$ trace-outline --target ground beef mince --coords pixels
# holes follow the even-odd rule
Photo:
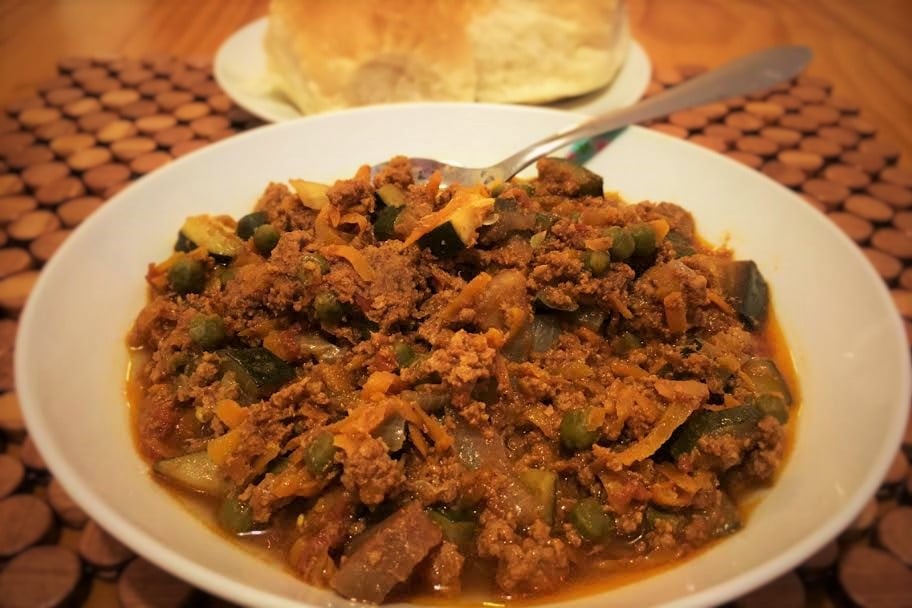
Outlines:
[[[172,257],[148,267],[149,300],[127,338],[134,357],[130,384],[139,448],[163,484],[202,497],[219,526],[241,542],[264,546],[305,582],[330,588],[346,598],[376,603],[442,596],[493,600],[560,594],[679,559],[743,526],[742,502],[749,491],[772,482],[781,467],[798,398],[790,361],[770,309],[768,286],[756,264],[701,242],[689,212],[669,202],[629,204],[604,193],[601,177],[561,159],[539,160],[537,180],[441,187],[439,174],[416,184],[407,158],[398,157],[373,177],[368,167],[330,186],[296,179],[268,186],[253,212],[237,220],[222,216],[190,216],[180,228]]]

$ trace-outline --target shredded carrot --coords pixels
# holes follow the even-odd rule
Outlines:
[[[271,489],[273,494],[278,497],[285,498],[293,496],[303,497],[307,497],[315,495],[322,489],[323,481],[313,479],[304,475],[303,471],[299,469],[289,469],[278,475]]]
[[[387,417],[390,409],[385,401],[380,403],[370,403],[354,409],[343,419],[328,426],[328,430],[349,434],[359,434],[357,433],[369,434],[379,426]]]
[[[446,320],[453,320],[459,312],[470,305],[478,295],[480,295],[492,280],[492,276],[485,272],[481,272],[467,284],[457,296],[451,300],[442,313],[442,318]]]
[[[723,398],[723,403],[727,409],[728,408],[735,407],[741,405],[741,401],[740,401],[731,395],[725,394]]]
[[[707,297],[710,302],[727,314],[732,315],[736,314],[734,310],[724,297],[713,290],[707,290]]]
[[[371,173],[371,169],[370,165],[365,164],[360,166],[355,175],[353,179],[359,181],[370,182]]]
[[[422,420],[423,426],[434,443],[438,452],[443,452],[449,449],[453,445],[454,441],[452,437],[448,434],[446,430],[436,419],[429,415],[416,405],[415,408],[419,416]]]
[[[588,343],[594,345],[600,344],[602,342],[602,338],[596,333],[590,329],[585,327],[578,327],[575,332],[577,336],[578,336]]]
[[[430,176],[425,186],[427,193],[432,197],[436,197],[439,191],[442,180],[442,174],[439,170],[435,170]]]
[[[333,443],[334,447],[338,448],[350,454],[356,451],[359,443],[353,439],[350,435],[338,434],[333,436]]]
[[[315,218],[314,227],[315,240],[319,243],[332,244],[346,244],[346,241],[331,225],[330,205],[320,210]]]
[[[334,244],[325,246],[320,249],[321,253],[332,256],[340,257],[349,262],[362,280],[371,281],[375,278],[375,274],[369,263],[363,253],[359,250],[349,245]]]
[[[618,360],[612,360],[609,365],[613,373],[618,376],[625,377],[640,378],[648,376],[648,372],[637,365]]]
[[[494,366],[494,375],[502,393],[506,391],[512,392],[512,384],[510,380],[509,372],[506,358],[499,354],[495,357]]]
[[[666,322],[671,332],[675,334],[683,334],[687,329],[686,306],[683,296],[680,291],[676,291],[664,296],[663,303],[665,311]]]
[[[457,213],[470,213],[475,215],[474,219],[479,226],[493,207],[494,199],[486,196],[483,185],[469,188],[458,188],[449,203],[438,211],[425,215],[417,222],[415,227],[404,242],[405,246],[412,245],[425,235],[452,218]],[[474,243],[465,243],[469,246]]]
[[[507,332],[505,336],[505,341],[508,341],[522,329],[525,327],[528,321],[528,314],[526,310],[517,306],[510,306],[503,312],[507,327]]]
[[[239,444],[240,440],[240,433],[236,428],[218,437],[211,439],[207,444],[207,452],[211,460],[218,465],[223,465],[227,460],[229,456]]]
[[[260,473],[267,467],[269,463],[277,457],[281,451],[281,449],[276,443],[272,442],[267,445],[265,449],[256,459],[252,467],[255,472]]]
[[[399,381],[399,376],[387,371],[375,371],[368,377],[363,386],[361,393],[362,398],[367,401],[378,401],[385,397],[393,386]]]
[[[348,213],[340,217],[340,224],[356,225],[361,233],[370,228],[370,223],[365,215],[358,213]]]
[[[426,457],[429,451],[429,447],[419,429],[413,423],[408,423],[408,429],[409,437],[413,444],[422,456]]]
[[[274,330],[268,333],[263,339],[263,347],[285,361],[293,361],[298,354],[294,340],[289,332]]]
[[[680,470],[672,462],[663,462],[656,465],[656,470],[684,490],[691,494],[694,494],[712,483],[709,472],[704,470],[698,470],[693,472],[693,476]]]
[[[668,401],[683,400],[689,400],[701,403],[709,398],[709,389],[705,383],[694,380],[676,380],[660,379],[655,382],[654,387],[657,393]]]
[[[444,427],[434,418],[429,415],[416,404],[412,402],[400,401],[397,408],[397,412],[401,415],[409,422],[415,425],[429,436],[429,438],[433,441],[438,452],[447,451],[453,444],[453,438],[449,435]]]
[[[633,314],[624,302],[619,299],[616,295],[612,294],[608,298],[611,304],[619,314],[620,314],[626,319],[632,319],[634,315]]]
[[[248,414],[247,410],[239,405],[236,401],[229,399],[224,399],[217,402],[214,409],[216,415],[229,429],[233,429],[242,423],[246,419]]]
[[[416,408],[410,404],[403,401],[401,401],[395,405],[395,411],[408,422],[416,426],[420,431],[421,422],[421,418],[417,415]]]
[[[693,410],[690,404],[682,402],[673,402],[665,411],[656,424],[647,435],[620,452],[615,452],[608,448],[597,445],[593,447],[594,454],[610,468],[615,470],[632,464],[650,457],[668,440],[676,429],[687,420]]]

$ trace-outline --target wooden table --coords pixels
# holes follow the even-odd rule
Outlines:
[[[912,1],[899,0],[628,0],[634,33],[658,66],[689,62],[712,66],[741,54],[775,44],[799,43],[811,46],[816,54],[809,72],[832,79],[838,93],[859,102],[865,115],[900,145],[907,160],[912,155],[912,38],[907,31],[912,19]],[[265,14],[269,0],[0,0],[0,103],[29,92],[34,85],[53,74],[56,60],[67,55],[94,54],[123,54],[137,56],[154,52],[166,52],[180,55],[213,54],[223,40],[240,26]]]

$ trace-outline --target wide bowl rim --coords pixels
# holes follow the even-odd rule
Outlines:
[[[27,303],[20,318],[15,350],[15,385],[29,432],[56,478],[93,519],[105,522],[106,529],[138,553],[163,569],[213,594],[248,605],[297,606],[305,605],[234,579],[183,555],[132,523],[127,515],[109,506],[101,493],[93,490],[82,472],[70,465],[66,456],[54,442],[53,433],[27,373],[34,341],[29,337],[40,330],[40,320],[32,311],[36,308]],[[863,483],[854,489],[853,497],[823,525],[784,552],[728,580],[665,604],[669,606],[698,606],[722,603],[749,591],[792,569],[847,527],[874,493],[890,464],[900,443],[908,414],[907,406],[912,387],[908,352],[903,327],[887,289],[858,247],[823,216],[806,205],[790,190],[772,181],[783,196],[794,200],[799,206],[798,213],[805,213],[841,242],[861,264],[884,310],[890,310],[896,338],[892,347],[906,361],[894,388],[896,400],[890,415],[890,429]],[[440,112],[471,107],[483,112],[560,114],[584,120],[586,115],[547,108],[493,104],[437,102],[418,102],[342,110],[266,125],[193,152],[186,157],[195,159],[218,154],[223,147],[240,146],[275,130],[293,130],[301,123],[341,119],[345,115],[395,113],[404,110],[433,108]],[[686,147],[685,153],[705,156],[707,160],[769,184],[771,180],[737,162],[696,145],[642,127],[631,127],[637,137],[655,138],[663,143]],[[167,179],[185,160],[179,160],[141,178],[116,195],[83,224],[90,225],[101,222],[110,209],[127,204],[150,182]],[[32,291],[29,302],[40,301],[52,286],[53,271],[78,243],[71,236],[47,264]]]

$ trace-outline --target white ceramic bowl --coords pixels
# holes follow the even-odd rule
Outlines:
[[[21,319],[16,355],[16,382],[29,429],[56,477],[89,514],[136,551],[166,569],[211,592],[253,606],[349,605],[328,591],[310,588],[283,571],[236,547],[189,515],[174,498],[153,482],[134,447],[123,386],[127,359],[124,337],[147,295],[143,278],[148,262],[166,258],[184,216],[207,212],[240,215],[248,211],[269,181],[297,177],[323,181],[352,175],[360,163],[380,162],[399,152],[480,166],[499,160],[521,146],[578,120],[578,116],[545,109],[470,104],[418,104],[363,109],[314,117],[258,129],[197,152],[154,173],[125,190],[87,221],[64,245],[43,272]],[[740,257],[755,259],[772,286],[774,305],[794,357],[802,393],[796,446],[777,484],[765,495],[744,529],[698,557],[668,571],[600,595],[567,602],[566,606],[695,605],[720,604],[789,570],[843,529],[875,490],[898,446],[909,401],[909,362],[904,333],[885,288],[857,248],[830,223],[785,188],[724,157],[655,132],[632,128],[592,161],[589,167],[605,176],[605,184],[633,201],[648,199],[674,201],[693,211],[702,234],[713,243],[727,242]]]

